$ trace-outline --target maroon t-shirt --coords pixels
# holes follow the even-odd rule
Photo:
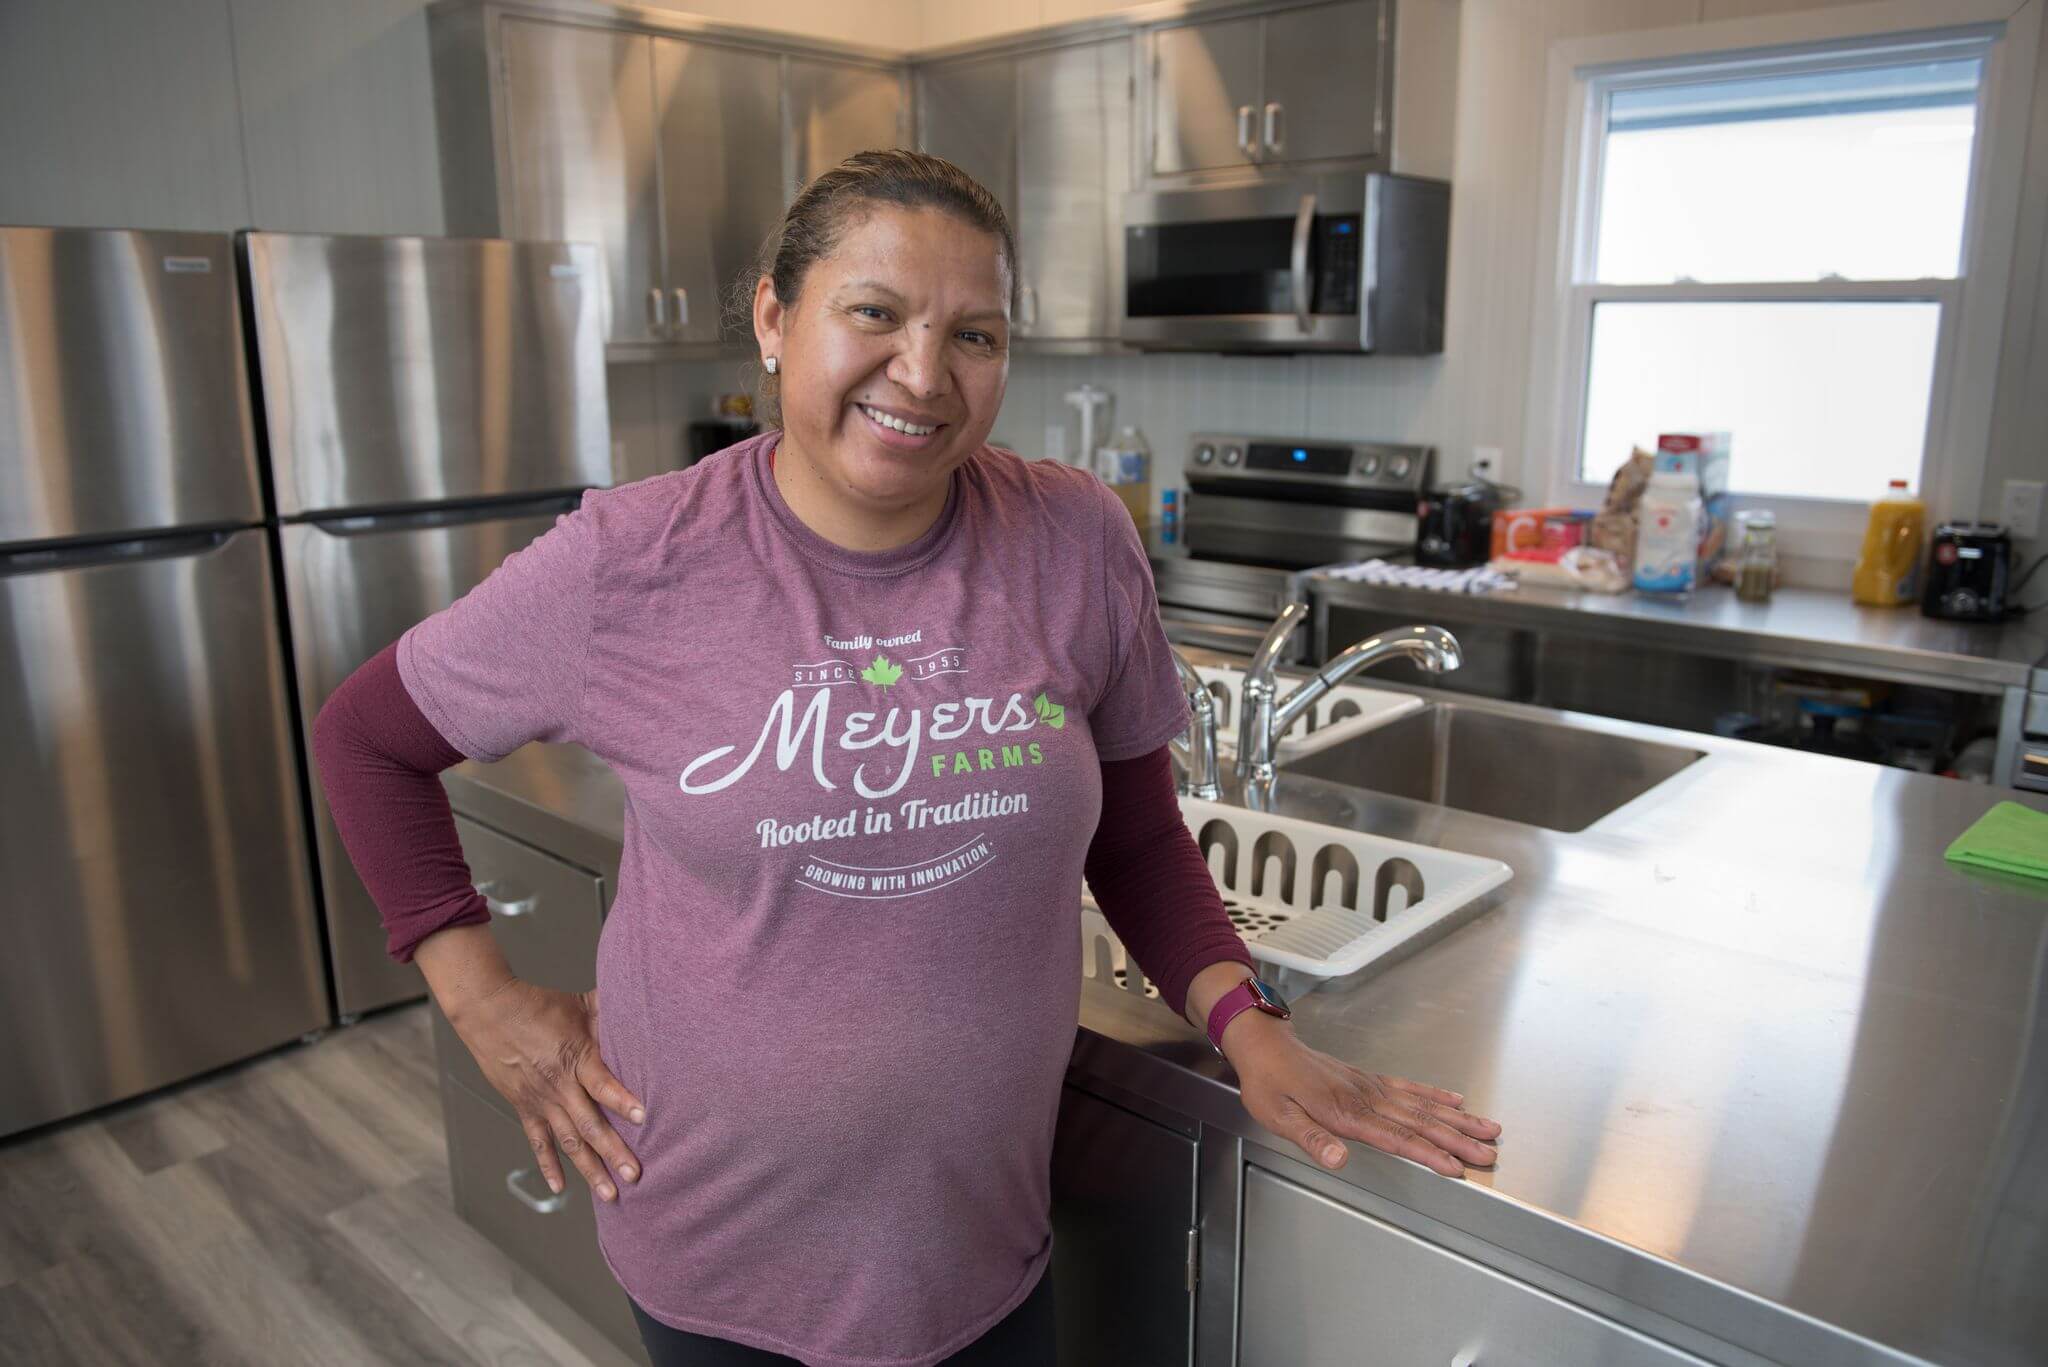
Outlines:
[[[1050,1252],[1048,1174],[1054,1119],[1077,1016],[1080,968],[1076,897],[1100,810],[1102,764],[1152,754],[1187,721],[1136,531],[1115,497],[1088,474],[985,447],[959,469],[940,518],[917,542],[884,553],[851,553],[811,533],[783,502],[768,471],[772,433],[677,473],[594,494],[470,595],[402,637],[396,660],[410,695],[441,735],[470,758],[495,760],[533,739],[579,742],[611,764],[627,791],[621,881],[598,948],[605,1062],[649,1105],[645,1126],[615,1121],[645,1162],[643,1178],[597,1209],[601,1247],[628,1293],[662,1321],[836,1367],[925,1367],[972,1341],[1029,1293]],[[1148,950],[1178,994],[1202,965],[1245,956],[1209,890],[1191,910],[1188,946]]]

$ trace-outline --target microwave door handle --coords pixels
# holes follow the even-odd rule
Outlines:
[[[1292,297],[1298,327],[1304,335],[1312,331],[1309,267],[1309,244],[1317,200],[1315,194],[1305,194],[1301,198],[1294,226],[1290,261]]]

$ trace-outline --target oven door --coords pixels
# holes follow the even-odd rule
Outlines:
[[[1370,343],[1361,316],[1363,244],[1368,236],[1367,177],[1322,177],[1250,186],[1131,195],[1126,204],[1126,295],[1122,340],[1145,349],[1361,351]]]

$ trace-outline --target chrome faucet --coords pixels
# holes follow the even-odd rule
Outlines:
[[[1399,655],[1411,659],[1426,672],[1441,673],[1459,668],[1462,656],[1457,639],[1441,627],[1418,625],[1381,632],[1349,646],[1281,700],[1278,696],[1277,665],[1289,639],[1308,615],[1305,603],[1290,602],[1278,617],[1248,664],[1242,686],[1237,773],[1246,782],[1270,786],[1275,774],[1274,757],[1280,738],[1318,698],[1350,675]]]
[[[1178,650],[1169,648],[1193,714],[1193,722],[1188,736],[1169,741],[1174,756],[1181,762],[1184,773],[1181,791],[1188,795],[1211,801],[1221,799],[1218,756],[1218,723],[1216,699],[1195,669]]]

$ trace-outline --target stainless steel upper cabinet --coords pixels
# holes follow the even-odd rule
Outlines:
[[[1386,136],[1384,65],[1387,53],[1384,0],[1344,0],[1235,19],[1156,29],[1151,34],[1152,175],[1170,177],[1263,165],[1376,160],[1384,155]]]
[[[1251,165],[1257,159],[1257,123],[1260,103],[1262,18],[1252,17],[1156,30],[1152,35],[1152,171],[1164,175]]]
[[[720,294],[748,268],[785,206],[781,151],[780,56],[658,37],[653,42],[655,95],[659,132],[668,342],[717,342],[721,337]]]
[[[505,236],[598,243],[603,249],[610,288],[608,341],[646,343],[666,340],[666,297],[661,293],[658,182],[651,43],[647,36],[509,18],[502,20],[503,82],[511,222]]]
[[[280,515],[563,490],[611,482],[598,252],[588,244],[471,239],[355,237],[250,233],[245,241],[275,494]]]
[[[995,194],[1013,220],[1017,217],[1017,165],[1018,119],[1015,58],[1007,57],[935,64],[919,68],[917,75],[917,141],[920,149],[955,163]]]
[[[897,71],[837,62],[792,57],[786,60],[787,138],[791,159],[789,194],[792,198],[809,181],[858,151],[904,147],[907,133],[904,81]]]
[[[232,239],[221,234],[0,227],[0,543],[106,535],[147,528],[256,522],[262,515],[239,327]]]
[[[1295,162],[1377,157],[1383,149],[1382,62],[1384,53],[1381,0],[1348,0],[1342,3],[1276,12],[1264,18],[1263,100],[1258,121],[1261,160]]]
[[[1123,39],[1028,54],[1018,59],[1018,111],[1016,228],[1022,260],[1017,334],[1023,338],[1053,340],[1109,339],[1118,335],[1122,304],[1122,204],[1130,183],[1132,43]]]

